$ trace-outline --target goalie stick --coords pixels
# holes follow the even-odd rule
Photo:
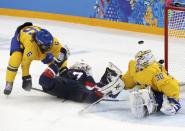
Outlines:
[[[111,95],[109,94],[110,93],[106,94],[107,95],[94,102],[90,104],[89,104],[81,110],[79,112],[80,114],[85,112],[86,110],[87,112],[87,108],[88,109],[92,106],[93,106],[103,100],[106,96]]]

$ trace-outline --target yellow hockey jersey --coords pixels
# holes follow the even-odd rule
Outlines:
[[[125,85],[125,89],[130,89],[134,88],[136,84],[142,85],[141,86],[141,88],[144,88],[148,86],[152,86],[150,87],[155,91],[161,92],[165,94],[166,96],[176,98],[174,99],[179,100],[179,86],[177,80],[172,77],[173,76],[168,75],[164,67],[161,68],[161,64],[160,66],[159,63],[155,62],[146,68],[145,68],[141,71],[137,71],[136,68],[136,62],[135,60],[131,60],[129,63],[127,72],[126,73],[122,75],[121,79],[124,81]]]
[[[36,26],[27,26],[20,31],[20,35],[19,40],[21,44],[21,48],[23,48],[24,49],[22,61],[21,65],[22,69],[23,76],[29,75],[29,69],[30,65],[33,60],[43,60],[46,56],[47,53],[51,53],[57,58],[60,52],[60,50],[62,46],[56,38],[54,38],[54,40],[52,44],[52,48],[49,51],[42,53],[39,48],[37,44],[33,39],[33,34],[38,30],[40,30],[40,28]],[[67,62],[65,61],[61,68],[67,66]]]

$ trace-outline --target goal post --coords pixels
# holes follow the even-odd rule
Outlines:
[[[164,28],[164,42],[165,42],[164,46],[165,54],[164,52],[165,63],[165,67],[169,72],[173,76],[179,80],[181,81],[185,81],[185,3],[171,3],[167,5],[166,5],[165,9]],[[182,78],[183,75],[183,80]]]

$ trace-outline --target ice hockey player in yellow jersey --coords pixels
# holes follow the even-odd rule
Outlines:
[[[121,76],[122,82],[123,80],[125,87],[123,88],[127,89],[131,89],[133,90],[131,94],[131,110],[133,114],[137,117],[143,117],[152,113],[158,110],[167,115],[174,115],[181,107],[180,103],[179,102],[179,88],[178,81],[170,75],[168,74],[163,65],[156,61],[153,54],[150,50],[142,50],[144,51],[139,51],[136,55],[134,60],[130,60],[129,64],[128,65],[128,70]]]
[[[26,90],[26,91],[30,91],[32,87],[32,80],[31,76],[29,72],[30,65],[33,60],[39,60],[46,64],[50,65],[52,62],[56,62],[57,60],[59,66],[61,70],[65,68],[67,65],[68,50],[62,46],[60,42],[56,39],[58,38],[53,37],[51,33],[47,30],[37,26],[35,26],[30,22],[26,22],[18,27],[16,30],[11,42],[10,53],[10,57],[6,73],[6,85],[4,90],[4,94],[8,95],[11,93],[13,86],[14,80],[18,70],[18,69],[21,64],[22,74],[22,81],[23,79],[22,88]]]

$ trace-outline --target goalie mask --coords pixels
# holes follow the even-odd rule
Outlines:
[[[144,51],[139,51],[136,55],[135,57],[136,63],[138,69],[143,69],[147,67],[154,62],[155,62],[155,59],[153,53],[152,54],[151,50],[142,50]]]
[[[85,71],[87,75],[92,75],[92,70],[91,66],[87,64],[82,60],[81,62],[77,62],[70,67],[70,69],[74,69],[81,70]]]

